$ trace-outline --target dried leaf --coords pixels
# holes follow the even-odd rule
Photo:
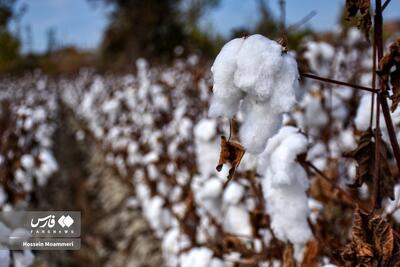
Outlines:
[[[285,247],[285,249],[283,254],[282,265],[284,267],[294,267],[296,266],[296,262],[294,258],[294,253],[293,246],[289,244]]]
[[[388,261],[392,254],[394,246],[394,236],[393,231],[390,225],[379,216],[375,215],[369,222],[369,228],[373,230],[373,235],[374,245],[375,249],[379,252],[379,254],[383,256],[383,261],[386,262]]]
[[[353,246],[356,252],[357,257],[362,258],[367,258],[369,262],[369,258],[373,258],[373,247],[372,245],[368,243],[368,234],[366,226],[368,222],[368,218],[367,215],[363,214],[358,208],[354,214],[354,218],[352,230],[352,238]]]
[[[343,249],[341,254],[344,261],[349,263],[353,266],[395,266],[399,263],[397,253],[394,249],[395,245],[395,237],[391,225],[378,215],[376,214],[366,214],[357,209],[356,210],[354,216],[352,231],[352,241]]]
[[[391,95],[392,100],[391,111],[394,112],[400,102],[400,37],[389,47],[389,51],[382,58],[379,63],[379,69],[378,73],[385,82],[387,84],[390,78],[390,81],[392,88],[392,97]]]
[[[373,175],[374,159],[375,144],[373,141],[374,136],[371,128],[370,128],[363,132],[362,132],[361,136],[359,140],[357,148],[349,153],[348,153],[343,156],[352,158],[357,161],[356,178],[354,183],[348,186],[355,188],[360,187],[364,183],[371,183]]]
[[[319,245],[317,240],[310,240],[307,244],[305,249],[303,259],[300,267],[317,267],[319,266],[318,261],[319,249]]]
[[[357,161],[356,178],[353,184],[348,185],[351,187],[356,188],[361,187],[365,182],[371,189],[373,185],[373,178],[375,163],[375,146],[374,135],[371,128],[370,128],[363,132],[362,133],[357,148],[349,153],[345,154],[344,156],[353,158]],[[396,177],[392,175],[387,159],[391,157],[386,144],[381,138],[380,143],[380,162],[379,166],[380,170],[379,184],[377,201],[378,206],[386,196],[393,200],[394,198],[394,187],[397,181]]]
[[[228,181],[232,179],[236,169],[240,163],[241,160],[245,152],[245,150],[241,144],[231,141],[227,140],[225,136],[221,136],[221,145],[220,156],[218,164],[216,167],[217,171],[221,171],[222,169],[223,164],[229,163],[231,165],[231,169],[229,170]]]
[[[357,19],[358,21],[358,26],[364,33],[367,40],[369,40],[369,34],[371,29],[372,23],[370,11],[370,0],[346,0],[346,7],[348,14],[348,19],[353,18]]]

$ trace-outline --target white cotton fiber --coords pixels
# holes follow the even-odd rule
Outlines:
[[[210,108],[209,115],[215,117],[224,115],[231,118],[239,109],[239,103],[243,93],[235,86],[233,77],[236,70],[236,56],[244,41],[243,37],[232,40],[226,44],[224,46],[215,60],[211,70],[213,74],[214,82],[213,88],[214,94]]]
[[[266,149],[261,158],[259,169],[263,174],[262,185],[268,213],[271,218],[271,226],[274,233],[280,240],[292,242],[294,244],[304,245],[311,237],[311,232],[308,225],[307,219],[310,214],[306,192],[309,186],[309,184],[306,173],[300,164],[296,160],[298,155],[306,152],[308,143],[306,137],[300,133],[298,129],[290,126],[285,126],[272,138],[268,142]]]
[[[237,56],[237,69],[234,76],[234,82],[237,87],[249,94],[257,97],[261,100],[267,100],[271,95],[274,88],[275,78],[282,64],[283,59],[282,52],[282,47],[276,42],[257,34],[246,38]]]
[[[256,34],[245,38],[238,38],[229,42],[224,46],[214,62],[212,69],[214,81],[213,90],[214,94],[211,103],[209,114],[212,117],[224,116],[230,118],[234,116],[241,107],[244,117],[244,122],[240,130],[240,141],[248,152],[258,154],[264,150],[267,140],[277,132],[282,122],[282,113],[289,111],[295,103],[295,92],[298,86],[298,72],[296,60],[289,54],[282,52],[282,45],[261,35]]]
[[[209,249],[205,247],[194,247],[196,248],[192,248],[189,252],[185,253],[182,254],[181,259],[181,265],[179,266],[186,267],[209,267],[212,260],[213,252]]]
[[[242,104],[242,108],[244,115],[244,120],[239,132],[240,139],[243,146],[250,152],[258,154],[262,152],[268,139],[269,138],[276,133],[281,126],[282,122],[282,114],[269,110],[269,107],[262,102],[260,103],[255,100],[251,98],[246,98]]]

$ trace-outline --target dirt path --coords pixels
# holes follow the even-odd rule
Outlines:
[[[47,186],[38,192],[36,197],[41,210],[73,210],[82,212],[82,248],[78,251],[39,252],[38,256],[39,262],[47,262],[46,266],[126,266],[139,267],[162,266],[160,244],[144,219],[139,208],[129,206],[129,200],[134,194],[133,186],[127,186],[113,169],[106,165],[103,153],[91,140],[78,141],[75,137],[78,126],[77,122],[62,104],[58,124],[58,129],[55,136],[54,152],[59,166],[59,171],[49,182]]]

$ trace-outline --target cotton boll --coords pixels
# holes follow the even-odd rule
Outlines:
[[[226,265],[221,259],[217,258],[213,258],[210,263],[210,267],[225,267]]]
[[[223,197],[224,202],[226,203],[235,205],[239,203],[244,194],[244,190],[243,186],[239,185],[238,183],[233,181],[234,182],[230,182],[224,192]]]
[[[243,38],[237,38],[232,40],[225,44],[216,58],[211,69],[213,74],[214,84],[213,91],[215,96],[222,97],[229,97],[238,96],[239,92],[238,88],[234,85],[234,81],[233,77],[237,67],[237,55],[242,46],[245,39]]]
[[[223,183],[220,180],[215,178],[210,178],[212,179],[207,180],[201,187],[197,188],[197,196],[198,196],[200,200],[217,198],[221,195]]]
[[[209,112],[210,117],[224,116],[231,117],[238,111],[240,99],[241,99],[243,94],[234,84],[234,73],[236,70],[236,56],[244,40],[243,38],[236,38],[225,44],[216,58],[211,69],[214,81],[213,92],[214,93]]]
[[[243,103],[242,108],[244,115],[244,121],[240,128],[239,134],[241,142],[248,152],[256,154],[261,153],[265,149],[265,145],[267,141],[271,136],[275,134],[280,127],[282,123],[282,114],[277,114],[270,110],[268,106],[261,102],[261,103],[251,98],[246,98]]]
[[[394,200],[390,200],[390,199],[387,201],[385,209],[386,213],[393,213],[393,217],[399,224],[400,220],[400,208],[399,210],[400,202],[400,184],[397,184],[394,188],[395,199]]]
[[[246,38],[237,55],[237,69],[234,76],[234,81],[235,85],[245,92],[262,100],[266,100],[271,96],[274,84],[276,82],[275,77],[281,66],[283,61],[282,52],[282,48],[278,43],[258,34],[256,34]]]
[[[213,137],[216,135],[216,131],[217,125],[215,120],[207,119],[201,119],[196,125],[194,129],[194,131],[195,137],[203,141],[208,141]]]
[[[149,201],[148,202],[147,206],[144,210],[145,215],[147,219],[152,227],[156,232],[159,235],[161,235],[165,221],[163,219],[163,209],[164,201],[161,197],[157,196],[155,196]]]
[[[270,104],[270,109],[279,112],[286,112],[290,111],[293,106],[296,102],[296,93],[299,89],[299,77],[297,63],[293,57],[287,54],[285,54],[281,56],[282,58],[282,64],[279,71],[276,75],[276,80],[273,86],[273,93],[272,98]]]
[[[357,113],[354,121],[356,126],[358,130],[364,131],[368,129],[370,121],[370,117],[371,99],[371,95],[369,94],[365,94],[361,97],[357,111]]]
[[[305,105],[305,120],[304,124],[309,128],[313,129],[318,130],[326,125],[328,121],[328,117],[321,104],[319,100],[314,97],[310,95],[305,95],[304,99],[302,104]],[[318,116],[315,115],[318,114]]]
[[[282,122],[282,113],[290,110],[295,102],[295,91],[298,87],[298,76],[297,64],[292,55],[283,53],[280,44],[261,35],[257,34],[243,39],[234,39],[225,45],[216,59],[212,69],[214,76],[214,93],[208,114],[213,117],[224,116],[231,118],[238,110],[239,106],[243,106],[241,110],[244,116],[244,122],[240,130],[240,140],[248,152],[258,154],[264,150],[268,138],[275,134]]]
[[[223,98],[215,96],[212,97],[208,115],[213,118],[216,118],[220,116],[225,116],[229,118],[231,118],[238,112],[240,105],[240,100],[242,97],[242,95],[239,96],[234,98]]]
[[[357,146],[353,131],[352,129],[348,128],[340,132],[340,134],[338,138],[339,140],[339,146],[342,152],[347,152],[355,149]]]
[[[212,259],[213,253],[210,249],[204,247],[200,247],[198,248],[196,247],[192,249],[189,252],[182,254],[181,259],[181,265],[179,266],[186,267],[208,267],[212,266],[210,264]]]
[[[25,170],[29,170],[33,168],[35,163],[33,156],[28,154],[26,154],[21,157],[21,163]]]
[[[268,181],[263,184],[263,189],[265,189],[266,200],[268,213],[271,215],[271,227],[276,236],[281,240],[286,241],[288,240],[293,243],[298,244],[305,244],[311,237],[311,232],[308,225],[307,218],[309,213],[309,209],[306,195],[302,186],[297,180],[289,185],[283,185],[275,188],[271,183],[268,178],[264,178]]]
[[[190,241],[185,235],[181,234],[180,230],[177,228],[173,228],[168,231],[167,231],[163,237],[162,244],[163,257],[167,266],[177,266],[179,261],[179,254],[180,250],[185,248],[189,246],[190,245]]]
[[[274,137],[269,140],[267,147],[261,158],[259,169],[264,175],[262,182],[262,186],[268,212],[271,218],[271,226],[277,238],[297,244],[304,245],[311,237],[311,232],[308,225],[307,219],[309,215],[308,199],[306,194],[309,184],[306,173],[296,160],[298,155],[306,152],[308,143],[306,137],[300,133],[295,127],[287,126],[281,129]]]
[[[224,229],[225,229],[230,233],[234,234],[247,236],[251,236],[252,232],[252,228],[250,224],[250,220],[249,213],[244,207],[238,206],[229,205],[225,214],[224,221]]]
[[[304,54],[304,56],[308,61],[311,69],[315,72],[323,76],[328,75],[331,67],[330,63],[334,57],[335,51],[334,47],[327,43],[323,42],[309,42],[305,45],[307,45],[307,50]]]

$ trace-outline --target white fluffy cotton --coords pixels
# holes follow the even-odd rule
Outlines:
[[[263,153],[259,168],[263,174],[262,185],[268,213],[271,218],[271,226],[274,233],[280,240],[293,242],[293,244],[302,245],[306,243],[311,237],[311,232],[308,225],[307,219],[309,215],[308,199],[306,194],[309,184],[306,173],[300,164],[296,161],[297,155],[301,154],[306,152],[308,143],[306,137],[300,133],[298,129],[290,126],[285,126],[272,138],[268,142],[265,152]]]
[[[290,110],[295,102],[295,91],[298,86],[298,76],[297,63],[291,55],[282,52],[282,47],[278,43],[263,36],[257,34],[244,38],[237,38],[232,40],[225,45],[215,60],[212,69],[214,81],[213,91],[214,93],[209,112],[210,117],[224,116],[231,118],[237,113],[240,108],[244,115],[244,122],[240,130],[240,140],[248,152],[257,154],[263,151],[267,141],[279,128],[282,122],[282,113]]]

